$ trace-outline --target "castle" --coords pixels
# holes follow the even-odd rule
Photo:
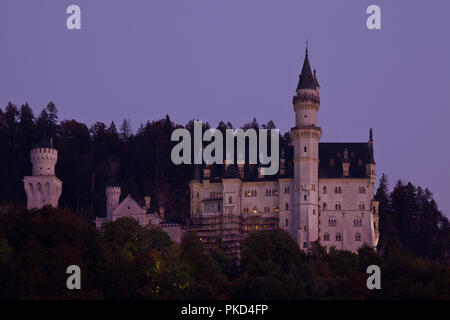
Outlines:
[[[312,72],[307,50],[293,102],[295,117],[295,125],[291,130],[291,145],[281,153],[279,174],[271,176],[263,176],[258,165],[231,164],[206,166],[202,170],[196,165],[194,178],[190,183],[191,200],[190,209],[190,218],[205,245],[212,246],[218,237],[226,245],[232,255],[239,257],[241,244],[249,232],[257,230],[284,229],[294,238],[302,250],[307,251],[313,241],[319,240],[321,245],[354,252],[365,243],[375,249],[379,238],[378,221],[378,202],[373,200],[374,188],[376,181],[372,129],[367,143],[320,143],[322,130],[318,125],[318,113],[320,105],[320,86],[317,79],[316,71]]]
[[[28,210],[39,209],[47,205],[57,208],[59,198],[62,192],[62,181],[55,174],[55,168],[58,157],[58,151],[53,145],[52,140],[43,139],[30,150],[30,157],[32,165],[32,176],[25,176],[23,181],[25,190],[27,197],[27,206]],[[157,226],[162,228],[170,237],[175,242],[181,242],[182,235],[184,231],[180,225],[173,223],[169,223],[164,220],[164,209],[160,207],[159,212],[150,212],[150,197],[145,197],[145,201],[144,205],[138,204],[129,194],[120,202],[121,189],[117,182],[112,178],[110,182],[106,187],[106,217],[103,218],[97,217],[94,222],[97,228],[101,229],[106,222],[114,221],[122,217],[131,217],[135,219],[143,226],[153,227]]]
[[[307,50],[293,102],[295,125],[291,130],[289,146],[281,150],[279,171],[276,175],[268,176],[261,175],[261,167],[254,164],[241,164],[209,165],[202,168],[195,164],[194,179],[190,183],[190,223],[184,227],[164,221],[164,212],[150,213],[150,198],[146,197],[144,205],[140,205],[129,195],[120,203],[121,188],[113,179],[106,189],[106,218],[95,218],[96,227],[101,229],[105,222],[114,221],[121,217],[132,217],[145,226],[159,226],[170,235],[173,241],[180,242],[185,230],[195,230],[206,247],[212,247],[220,239],[227,248],[227,253],[239,263],[242,242],[250,232],[258,230],[284,229],[294,238],[302,250],[307,251],[317,239],[326,248],[335,247],[342,250],[357,251],[364,243],[376,249],[379,236],[378,217],[378,203],[373,197],[376,180],[372,129],[367,143],[320,143],[322,130],[318,125],[317,116],[320,105],[320,88],[315,69],[312,73]],[[57,207],[62,190],[62,182],[54,175],[58,154],[51,141],[42,140],[30,152],[34,175],[24,177],[24,186],[28,199],[27,209],[40,208],[46,205]]]

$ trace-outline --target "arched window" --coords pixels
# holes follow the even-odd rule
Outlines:
[[[342,241],[342,237],[340,233],[336,233],[336,238],[335,236],[336,241]]]
[[[327,187],[325,186],[323,186],[323,194],[327,194]]]
[[[285,209],[286,211],[289,210],[289,205],[287,202],[285,205]]]
[[[308,200],[307,199],[307,195],[305,193],[304,197],[304,201]]]
[[[330,239],[330,237],[328,233],[325,233],[324,236],[324,241],[329,241]]]
[[[253,208],[253,212],[254,214],[258,213],[258,211],[257,206],[254,206]]]
[[[229,196],[228,201],[229,204],[232,204],[233,203],[233,199],[232,196]]]
[[[355,227],[359,227],[362,226],[362,218],[358,217],[356,217],[353,222],[353,226]]]
[[[336,218],[334,217],[330,217],[328,220],[328,226],[331,227],[336,227],[337,223]]]
[[[32,183],[29,183],[29,189],[32,194],[34,192]]]
[[[365,210],[365,206],[363,202],[362,201],[359,205],[359,210],[364,211]]]
[[[42,192],[42,188],[41,183],[38,183],[37,186],[38,191],[41,192]]]
[[[335,205],[335,210],[341,210],[341,205],[338,201]]]
[[[356,233],[355,236],[355,241],[361,241],[361,234],[360,233]]]
[[[324,201],[323,206],[323,210],[327,210],[327,205]]]

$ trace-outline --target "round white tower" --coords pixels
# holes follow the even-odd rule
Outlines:
[[[117,182],[114,179],[107,185],[106,190],[106,196],[107,200],[106,207],[106,217],[108,221],[113,221],[113,210],[119,205],[120,201],[121,189]]]
[[[318,150],[319,142],[322,133],[321,128],[317,126],[317,115],[320,104],[320,87],[318,83],[315,71],[312,74],[308,56],[308,49],[306,49],[305,59],[296,92],[297,93],[293,100],[293,105],[296,116],[295,126],[291,131],[294,148],[294,182],[295,186],[294,205],[294,221],[296,221],[297,239],[300,248],[306,250],[310,247],[310,243],[318,239],[318,171],[319,157]]]
[[[24,177],[24,188],[27,195],[27,206],[29,210],[35,208],[39,209],[46,205],[57,207],[59,198],[62,192],[62,181],[57,178],[55,174],[55,168],[58,156],[58,151],[53,145],[52,140],[42,139],[30,152],[30,158],[32,165],[32,176]]]
[[[58,152],[56,148],[52,144],[52,140],[48,141],[46,140],[42,140],[30,151],[30,157],[32,165],[32,172],[33,176],[48,176],[55,175],[55,168],[57,161],[58,156]]]

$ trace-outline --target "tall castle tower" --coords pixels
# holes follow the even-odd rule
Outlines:
[[[30,155],[32,166],[32,176],[28,176],[24,177],[24,188],[27,195],[27,208],[32,209],[34,208],[39,209],[46,205],[50,205],[54,207],[58,207],[58,201],[62,191],[62,181],[57,178],[55,174],[55,166],[57,162],[58,154],[57,150],[50,141],[43,139],[31,150]]]
[[[106,189],[106,196],[107,200],[106,211],[106,216],[108,221],[113,221],[113,210],[119,205],[120,201],[121,189],[118,183],[113,179],[107,186]]]
[[[293,105],[296,117],[295,126],[291,130],[291,135],[294,146],[294,186],[295,188],[293,217],[296,224],[297,236],[297,240],[300,248],[306,250],[310,247],[310,243],[318,239],[318,195],[319,191],[318,178],[318,168],[319,160],[318,147],[322,132],[320,127],[317,126],[317,114],[320,104],[320,87],[318,83],[315,70],[313,75],[308,56],[308,48],[306,48],[305,58],[296,92],[297,93],[293,98]]]

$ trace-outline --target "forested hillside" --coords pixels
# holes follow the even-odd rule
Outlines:
[[[113,175],[122,186],[122,198],[131,193],[138,200],[149,194],[152,198],[151,207],[156,210],[160,206],[165,206],[167,219],[184,224],[189,212],[189,181],[192,177],[193,169],[190,165],[175,166],[170,158],[173,143],[169,140],[174,129],[181,126],[173,123],[167,115],[164,119],[143,123],[134,134],[127,119],[118,127],[113,123],[107,125],[98,121],[90,127],[74,120],[59,121],[56,107],[51,101],[36,117],[28,104],[18,107],[10,102],[0,113],[0,207],[20,210],[25,204],[26,199],[22,181],[23,176],[31,174],[31,166],[29,158],[30,149],[43,137],[52,137],[59,154],[56,174],[63,182],[63,191],[60,201],[60,206],[88,219],[97,216],[105,216],[105,186]],[[375,198],[380,201],[380,237],[379,248],[382,253],[393,247],[401,247],[415,255],[432,259],[448,264],[450,253],[450,227],[448,219],[440,212],[429,190],[399,181],[393,190],[389,191],[387,179],[383,174]],[[246,124],[243,128],[275,128],[272,122],[261,126],[254,120]],[[220,122],[218,129],[232,128],[232,124]],[[193,120],[184,127],[193,132]],[[281,144],[285,145],[289,138],[286,134],[281,139]],[[210,128],[206,122],[203,129]]]

